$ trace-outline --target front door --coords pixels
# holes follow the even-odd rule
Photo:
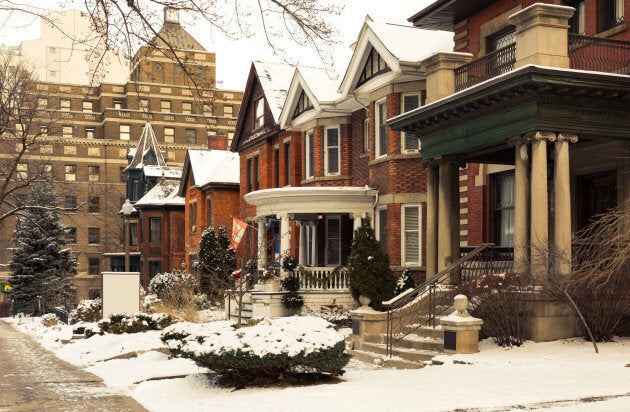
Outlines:
[[[578,177],[578,199],[577,203],[578,209],[578,229],[582,229],[590,223],[595,216],[602,214],[617,206],[617,172],[613,170]]]

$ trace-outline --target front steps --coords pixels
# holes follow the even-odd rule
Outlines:
[[[353,341],[349,342],[347,351],[350,355],[363,362],[378,365],[389,368],[404,369],[414,369],[421,368],[431,363],[432,358],[443,353],[444,349],[443,336],[443,331],[440,326],[435,328],[423,327],[394,343],[392,351],[392,357],[387,356],[386,336],[382,335],[381,342],[365,342]]]

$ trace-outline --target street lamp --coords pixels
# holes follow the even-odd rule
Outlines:
[[[130,222],[129,220],[130,216],[134,210],[133,206],[127,198],[125,202],[122,206],[121,212],[123,216],[124,224],[124,229],[125,237],[124,235],[125,249],[125,272],[130,272],[130,256],[129,252],[130,234]]]

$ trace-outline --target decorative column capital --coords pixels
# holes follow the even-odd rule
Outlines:
[[[523,135],[523,142],[530,143],[536,141],[543,141],[552,142],[556,141],[557,137],[554,132],[546,131],[538,131],[532,132]]]
[[[528,143],[530,142],[525,140],[523,135],[520,135],[509,138],[507,141],[507,145],[508,147],[512,147],[530,144]]]
[[[359,219],[364,219],[367,217],[367,213],[365,212],[351,212],[350,211],[349,216],[351,219],[361,218]]]
[[[559,133],[557,137],[558,141],[560,142],[564,141],[568,141],[570,143],[577,143],[579,139],[577,135],[572,133]]]

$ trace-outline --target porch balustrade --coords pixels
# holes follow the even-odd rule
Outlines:
[[[516,60],[516,43],[512,44],[497,50],[467,64],[455,69],[455,83],[456,91],[460,91],[497,76],[513,70]]]
[[[296,275],[300,280],[300,290],[306,291],[312,290],[343,291],[349,291],[349,278],[347,268],[340,268],[338,271],[331,267],[309,267],[302,271],[300,270],[296,270]]]

